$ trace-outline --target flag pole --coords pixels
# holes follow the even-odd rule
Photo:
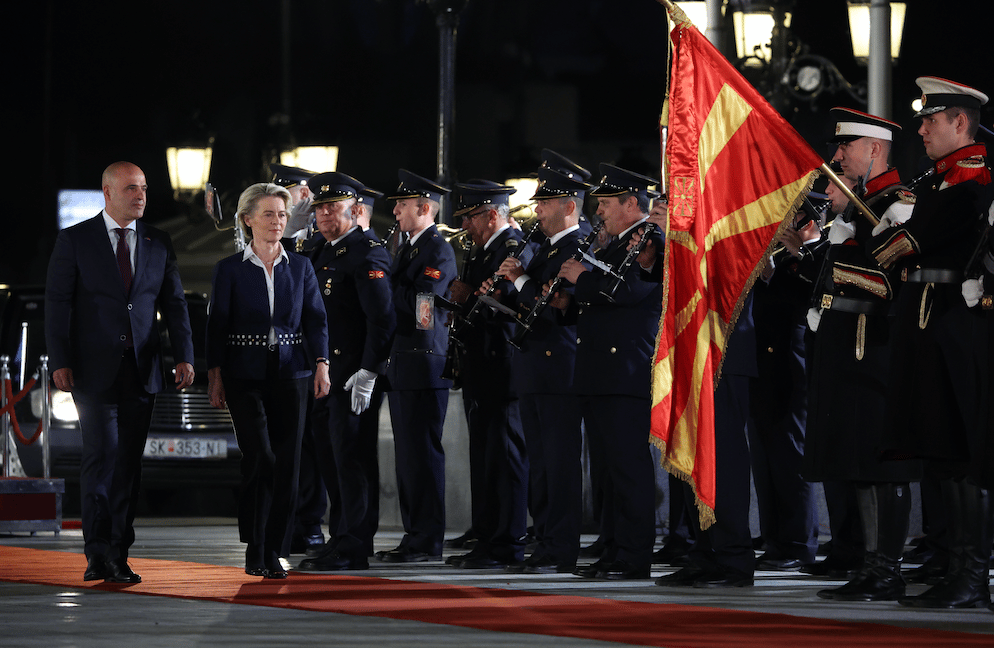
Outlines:
[[[845,185],[827,163],[822,163],[820,169],[829,179],[832,183],[836,185],[840,190],[869,222],[874,226],[880,223],[879,219],[873,212],[860,198],[855,195],[849,187]]]

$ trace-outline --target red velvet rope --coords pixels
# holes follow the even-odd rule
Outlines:
[[[15,436],[24,445],[29,445],[35,442],[39,437],[42,431],[42,420],[39,420],[38,425],[36,430],[30,439],[25,438],[20,429],[14,410],[14,406],[27,395],[36,383],[36,378],[33,377],[17,395],[13,395],[12,390],[12,383],[9,379],[4,381],[3,389],[6,393],[7,399],[7,405],[0,409],[0,416],[6,413],[10,413],[10,418]]]

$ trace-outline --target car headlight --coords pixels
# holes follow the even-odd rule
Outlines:
[[[52,388],[51,393],[51,414],[53,419],[65,422],[77,422],[79,418],[71,393]],[[31,409],[33,417],[41,419],[42,411],[43,389],[36,389],[31,392]]]

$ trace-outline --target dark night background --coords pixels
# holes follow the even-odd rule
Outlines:
[[[340,145],[339,169],[387,192],[394,187],[399,166],[429,177],[434,175],[438,85],[438,28],[427,4],[413,0],[296,0],[292,1],[289,96],[283,94],[281,2],[68,3],[50,0],[16,6],[6,14],[5,88],[9,146],[5,166],[25,199],[5,213],[0,282],[40,282],[55,235],[56,191],[61,188],[99,188],[101,170],[122,158],[142,166],[150,186],[148,221],[207,220],[207,216],[173,200],[166,169],[165,147],[215,139],[211,180],[231,201],[247,184],[266,179],[267,157],[282,145],[319,143]],[[554,148],[593,170],[603,160],[658,175],[658,120],[666,74],[665,9],[654,0],[470,0],[459,18],[455,128],[451,170],[458,181],[480,176],[499,180],[535,166],[542,147]],[[908,104],[919,94],[913,78],[923,74],[947,77],[994,94],[988,39],[990,28],[980,14],[988,3],[949,0],[939,3],[910,2],[901,61],[894,69],[894,119],[905,127],[907,137],[894,159],[904,175],[912,175],[922,151]],[[812,52],[831,59],[851,83],[865,80],[866,70],[855,64],[849,43],[845,2],[800,0],[794,7],[793,32]],[[842,93],[783,113],[827,158],[828,108],[840,104],[864,109]],[[285,127],[278,118],[288,100],[290,121]],[[376,205],[385,218],[389,205]],[[982,121],[993,123],[989,109]]]

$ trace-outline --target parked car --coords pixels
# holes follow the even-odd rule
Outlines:
[[[188,487],[236,487],[239,483],[238,463],[241,457],[228,411],[211,408],[207,394],[207,372],[204,349],[208,300],[206,295],[188,291],[186,295],[194,338],[196,380],[194,384],[183,390],[175,390],[171,376],[166,379],[168,388],[157,395],[144,455],[143,486],[152,489],[172,489]],[[44,323],[44,288],[36,286],[13,287],[0,285],[0,354],[11,357],[11,373],[15,395],[21,388],[22,380],[26,383],[39,365],[39,359],[45,352]],[[78,483],[81,457],[81,438],[76,410],[71,395],[53,387],[51,394],[52,412],[50,432],[51,476],[65,479],[68,485]],[[14,408],[23,435],[28,438],[37,427],[42,411],[42,389],[38,386]],[[26,446],[16,442],[17,451],[27,476],[43,476],[41,442]],[[159,318],[165,367],[171,374],[173,365],[168,330]]]

